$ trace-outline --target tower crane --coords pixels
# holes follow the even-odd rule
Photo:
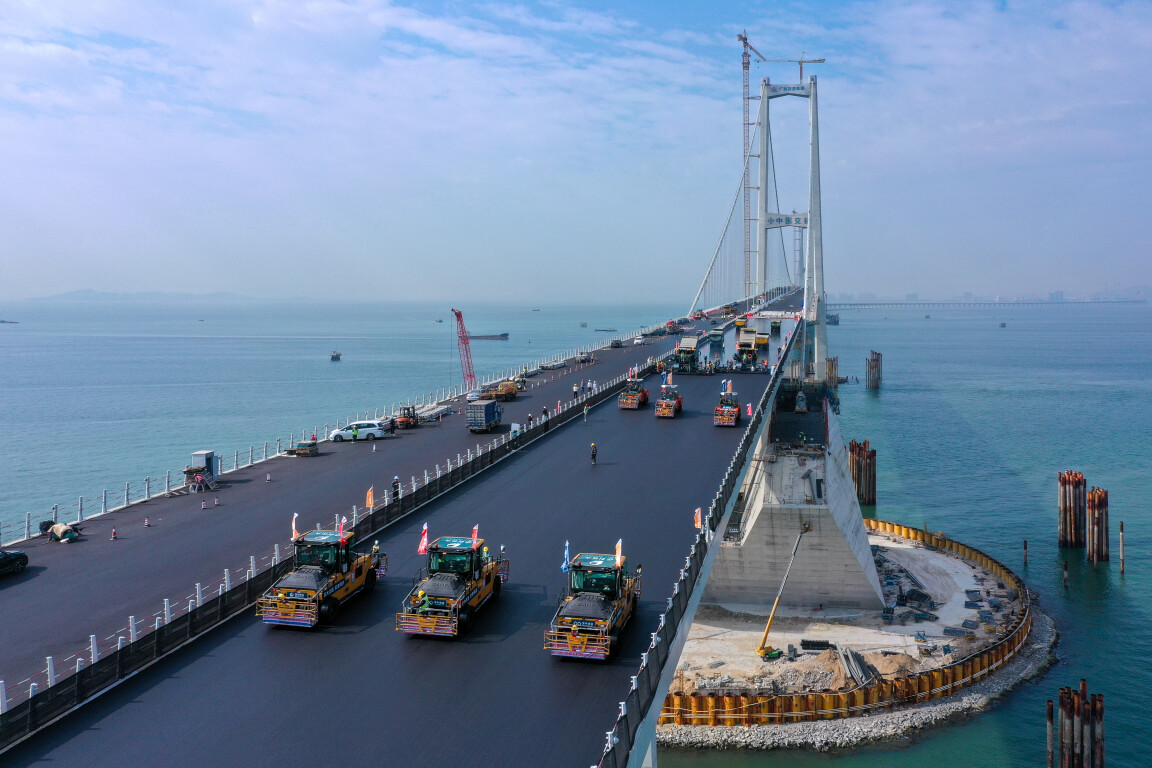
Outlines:
[[[793,60],[789,59],[775,59],[771,60],[761,59],[761,61],[779,63],[798,63],[799,65],[800,83],[803,84],[803,67],[805,63],[823,63],[827,60],[823,58],[817,59],[805,59],[806,52],[802,52],[800,59]]]
[[[744,299],[752,293],[751,259],[751,207],[749,169],[750,152],[749,119],[749,102],[754,98],[749,95],[749,71],[752,52],[761,61],[767,61],[763,55],[751,45],[745,31],[736,37],[743,45],[742,63],[743,75],[743,136],[744,164],[743,187],[744,219],[743,229],[744,245]]]
[[[457,322],[458,346],[465,388],[470,391],[475,388],[476,382],[470,348],[470,344],[461,311],[454,308],[450,310],[455,314]]]

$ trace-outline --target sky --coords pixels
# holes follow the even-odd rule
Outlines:
[[[1149,221],[1152,204],[1152,2],[694,2],[375,2],[371,0],[201,0],[197,2],[9,0],[0,7],[0,302],[80,290],[230,292],[261,298],[652,303],[692,297],[720,235],[742,170],[740,31],[768,59],[826,58],[804,71],[819,77],[825,281],[830,294],[901,296],[1096,294],[1152,284]],[[782,209],[807,208],[807,106],[799,98],[773,101],[773,133]],[[795,64],[757,63],[751,81],[797,82]]]

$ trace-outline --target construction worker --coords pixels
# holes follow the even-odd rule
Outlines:
[[[418,613],[425,614],[430,608],[430,600],[424,590],[420,590],[417,595],[418,600],[416,606],[416,612]]]
[[[358,437],[358,427],[354,426],[353,425],[352,434],[352,438],[353,442],[357,441]]]
[[[592,442],[591,447],[591,461],[594,466],[596,463],[597,451],[596,444]]]
[[[373,556],[379,555],[380,551],[380,548],[378,540],[375,540],[371,552]]]
[[[392,482],[392,486],[393,498],[394,501],[399,499],[400,489],[401,485],[399,477],[395,476]]]

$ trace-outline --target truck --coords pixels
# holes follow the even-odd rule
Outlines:
[[[466,403],[466,426],[472,432],[488,432],[501,424],[502,408],[494,399],[483,399]]]
[[[643,385],[642,381],[634,378],[630,378],[621,392],[618,398],[618,404],[621,409],[639,409],[644,407],[648,404],[649,396],[649,392]]]
[[[557,657],[605,660],[617,650],[620,632],[635,613],[641,586],[641,567],[633,574],[629,573],[625,557],[605,554],[579,554],[567,564],[568,582],[558,600],[558,607],[545,634],[544,648]]]
[[[679,392],[678,386],[670,384],[664,384],[661,388],[661,392],[656,401],[655,408],[655,416],[665,418],[673,418],[681,412],[682,408],[682,397]]]
[[[737,392],[732,392],[730,388],[729,390],[721,394],[720,400],[714,412],[714,426],[736,426],[740,423],[741,417],[741,410]]]
[[[737,349],[732,360],[736,368],[747,371],[754,369],[757,359],[756,330],[746,327],[742,327],[737,330]]]
[[[516,397],[520,389],[514,381],[508,380],[494,383],[482,390],[485,398],[501,401],[511,401]]]
[[[342,605],[359,593],[371,593],[387,572],[387,556],[379,553],[375,545],[369,553],[355,551],[355,534],[349,531],[331,531],[318,529],[299,535],[294,542],[294,570],[279,579],[257,600],[257,616],[266,624],[309,628],[334,622]]]
[[[427,547],[427,565],[413,577],[413,587],[402,602],[401,609],[395,616],[397,631],[415,635],[457,636],[468,630],[477,611],[490,600],[498,596],[509,575],[509,564],[502,545],[498,557],[491,557],[483,538],[439,537]]]
[[[698,347],[699,337],[684,337],[679,340],[670,361],[670,370],[688,373],[698,373],[700,365]]]

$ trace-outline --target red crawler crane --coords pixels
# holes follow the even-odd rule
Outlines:
[[[457,321],[458,345],[461,365],[464,378],[465,388],[470,391],[475,388],[476,384],[468,335],[464,323],[461,310],[452,309]]]

